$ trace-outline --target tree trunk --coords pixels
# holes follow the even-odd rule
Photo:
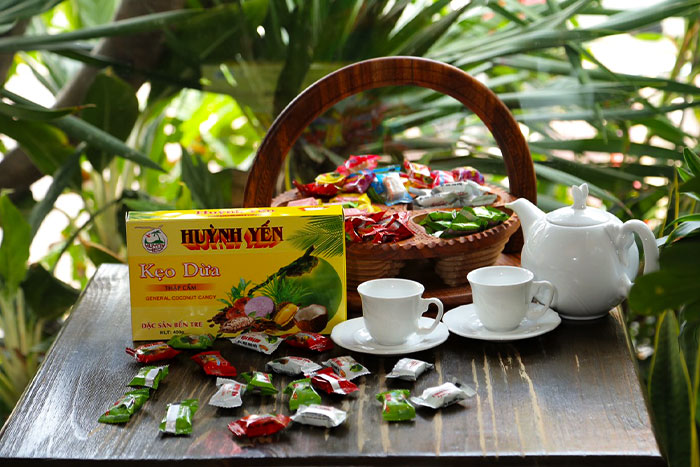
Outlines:
[[[156,66],[163,52],[163,34],[158,31],[138,35],[110,37],[101,41],[93,50],[95,54],[104,56],[133,65],[134,69],[148,69]],[[31,184],[43,175],[34,165],[24,151],[18,147],[8,153],[0,163],[0,189],[8,188],[20,192],[25,192]],[[55,107],[75,106],[81,104],[89,87],[100,69],[85,64],[57,96]],[[185,0],[123,0],[115,16],[115,20],[141,16],[146,14],[180,9],[184,6]],[[134,73],[126,75],[122,74],[119,76],[137,90],[146,80],[143,76]]]

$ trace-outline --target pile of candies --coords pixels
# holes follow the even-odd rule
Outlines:
[[[272,435],[286,429],[292,422],[328,428],[339,426],[347,420],[347,412],[323,403],[320,393],[346,396],[360,389],[353,380],[372,373],[351,356],[340,356],[317,363],[310,359],[296,356],[285,356],[268,361],[264,371],[250,371],[239,374],[239,381],[229,378],[237,375],[235,367],[216,351],[207,350],[214,342],[214,336],[177,336],[166,342],[150,343],[127,351],[137,362],[148,364],[140,368],[128,386],[137,387],[125,393],[98,420],[103,423],[126,423],[139,410],[168,375],[169,365],[151,365],[172,358],[182,350],[193,349],[203,351],[191,357],[207,374],[216,376],[216,390],[207,403],[212,406],[227,409],[239,407],[244,403],[243,395],[256,395],[260,397],[276,397],[280,392],[274,384],[272,372],[295,378],[281,392],[288,397],[289,410],[296,412],[290,416],[282,414],[251,414],[227,424],[228,429],[237,437],[253,438]],[[410,421],[416,417],[416,405],[436,409],[456,403],[474,395],[473,388],[447,383],[426,389],[420,396],[411,397],[409,389],[389,390],[375,396],[381,404],[382,418],[387,421]],[[329,338],[319,334],[303,332],[288,336],[270,349],[268,343],[248,334],[248,339],[230,338],[233,343],[266,354],[272,354],[283,340],[290,346],[320,352],[332,349],[333,345]],[[192,434],[193,418],[199,407],[198,399],[186,399],[179,402],[168,404],[165,415],[159,425],[160,432],[176,435]],[[409,358],[402,358],[385,377],[414,381],[424,372],[433,368],[433,364]]]
[[[508,214],[495,208],[487,207],[466,207],[458,211],[435,211],[428,214],[418,223],[425,228],[427,233],[440,238],[451,238],[471,234],[485,230],[501,223],[508,219]]]
[[[448,208],[490,205],[498,198],[483,186],[484,178],[475,168],[461,167],[449,171],[431,170],[428,166],[406,160],[400,165],[377,168],[379,156],[375,155],[352,156],[333,172],[318,175],[313,183],[305,184],[294,182],[298,190],[304,198],[290,202],[289,206],[303,206],[325,204],[340,204],[344,206],[346,239],[351,242],[392,243],[412,237],[413,233],[408,226],[409,215],[406,211],[395,212],[388,210],[384,211],[372,203],[388,206],[400,204],[411,204],[417,208]]]

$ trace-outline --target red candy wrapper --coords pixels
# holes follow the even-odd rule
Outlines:
[[[460,167],[452,170],[452,174],[454,178],[454,181],[464,181],[471,180],[475,182],[483,185],[485,182],[484,176],[477,170],[472,167]]]
[[[363,170],[371,170],[376,169],[380,156],[376,155],[351,155],[345,163],[337,168],[336,172],[346,175]]]
[[[319,352],[324,352],[333,349],[334,345],[330,338],[313,332],[300,332],[293,335],[286,337],[285,342],[291,346]]]
[[[404,160],[403,165],[404,168],[412,185],[418,188],[430,188],[433,182],[433,180],[430,169],[428,166],[421,164],[409,162],[408,160]]]
[[[153,343],[142,345],[135,349],[126,347],[126,353],[131,356],[132,356],[140,363],[151,363],[159,361],[171,359],[181,352],[173,348],[165,342],[156,342]]]
[[[294,180],[293,181],[295,186],[303,197],[321,197],[328,198],[334,196],[338,193],[339,189],[336,185],[330,184],[323,185],[315,182],[307,184],[301,184]]]
[[[315,373],[311,379],[312,386],[324,391],[329,394],[335,394],[346,395],[356,391],[359,389],[355,384],[344,378],[338,375],[330,368],[325,368]]]
[[[206,351],[192,356],[191,359],[201,366],[206,374],[210,375],[226,377],[236,377],[236,369],[232,364],[222,357],[219,351]]]
[[[266,414],[262,415],[252,414],[235,421],[228,424],[228,428],[235,436],[240,437],[244,436],[251,438],[261,436],[268,436],[278,432],[286,428],[292,419],[282,414],[275,415],[271,414]]]
[[[443,185],[447,183],[451,183],[455,181],[452,172],[445,171],[441,170],[433,170],[431,173],[433,180],[431,187],[432,188]]]
[[[407,211],[396,212],[389,214],[383,210],[382,212],[346,217],[345,222],[345,228],[346,236],[350,241],[359,243],[370,242],[377,244],[395,242],[409,238],[414,235],[407,225],[410,215]]]

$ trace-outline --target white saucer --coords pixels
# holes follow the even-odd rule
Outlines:
[[[412,334],[405,343],[394,346],[381,345],[373,341],[364,324],[364,318],[356,318],[340,323],[334,327],[331,334],[331,339],[338,345],[352,351],[377,355],[399,355],[412,353],[433,348],[445,342],[449,336],[448,326],[441,322],[431,333],[423,336],[416,334]],[[421,317],[420,322],[421,326],[426,327],[430,326],[434,319]]]
[[[550,308],[545,313],[542,317],[534,321],[526,318],[521,323],[515,330],[502,332],[496,331],[491,331],[486,329],[476,315],[476,310],[474,304],[468,304],[456,308],[445,313],[443,317],[443,321],[447,326],[451,332],[464,337],[490,341],[508,341],[524,339],[538,336],[546,333],[554,329],[561,323],[561,319],[557,313]]]

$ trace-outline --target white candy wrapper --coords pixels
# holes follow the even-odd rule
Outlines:
[[[283,339],[260,332],[247,332],[235,337],[228,339],[234,344],[266,354],[272,354],[280,345],[282,343]]]
[[[329,366],[340,376],[348,380],[352,380],[360,376],[367,375],[371,373],[368,369],[358,362],[351,356],[340,356],[342,357],[333,358],[322,363],[327,366]]]
[[[401,358],[396,364],[390,373],[385,376],[388,378],[396,378],[404,380],[415,381],[417,380],[419,376],[427,370],[434,368],[434,365],[423,361],[409,358]]]
[[[219,388],[216,392],[210,399],[208,403],[213,406],[224,408],[234,408],[242,405],[242,396],[246,390],[246,385],[243,384],[231,379],[217,378],[216,384]]]
[[[309,405],[311,406],[300,405],[297,411],[291,418],[294,422],[309,425],[329,428],[338,426],[346,420],[347,414],[346,412],[333,407],[320,405]]]
[[[445,383],[439,386],[428,388],[419,396],[410,397],[410,400],[417,405],[424,406],[436,409],[448,406],[463,400],[469,397],[473,397],[476,393],[472,387],[466,385],[459,387],[452,383]]]
[[[307,358],[291,356],[287,357],[283,357],[267,362],[266,367],[266,371],[274,371],[278,373],[293,376],[301,374],[306,376],[312,374],[323,367]]]

